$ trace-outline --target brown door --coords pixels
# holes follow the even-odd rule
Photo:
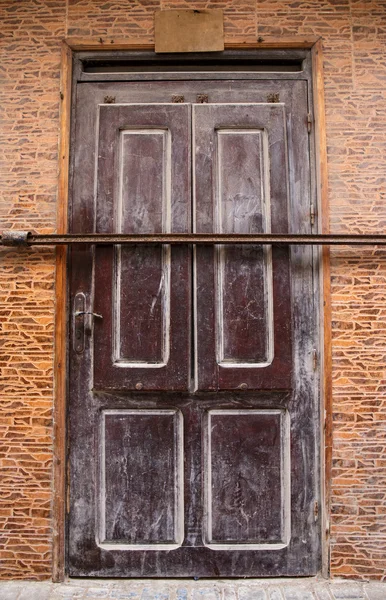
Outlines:
[[[316,333],[312,249],[232,245],[227,247],[148,246],[73,248],[71,259],[71,305],[69,443],[70,451],[69,574],[75,576],[141,577],[240,577],[312,575],[319,569],[318,474],[318,416],[315,362]],[[276,233],[310,233],[311,174],[307,125],[308,103],[306,81],[90,83],[78,85],[74,129],[71,229],[75,232],[116,232],[131,233],[173,232]],[[266,102],[273,87],[280,90],[281,103]],[[195,97],[205,87],[210,103],[195,104]],[[181,88],[186,100],[182,105],[169,102]],[[106,96],[115,97],[115,104],[104,103]]]

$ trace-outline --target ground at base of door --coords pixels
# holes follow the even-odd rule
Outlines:
[[[47,582],[0,581],[0,600],[386,600],[386,583],[374,582],[369,583],[344,580],[325,580],[312,578],[299,580],[287,579],[253,580],[218,580],[214,581],[204,580],[199,581],[189,580],[90,580],[78,579],[59,584]]]

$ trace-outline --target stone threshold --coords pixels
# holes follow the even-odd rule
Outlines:
[[[221,579],[217,580],[165,579],[158,580],[140,579],[121,580],[113,579],[71,579],[59,584],[50,582],[0,581],[0,600],[386,600],[386,583],[343,580],[327,580],[319,578],[306,578],[302,579]]]

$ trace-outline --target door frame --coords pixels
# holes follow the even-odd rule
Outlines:
[[[67,436],[66,432],[67,406],[68,303],[67,298],[68,271],[66,247],[56,246],[55,304],[54,398],[53,419],[54,435],[53,452],[52,559],[52,578],[54,582],[64,581],[66,573],[66,514],[68,503],[67,474]],[[330,255],[328,246],[318,250],[319,280],[319,330],[320,416],[320,455],[322,576],[328,577],[329,573],[329,524],[331,485],[332,441],[332,380],[330,274]],[[254,43],[242,44],[231,43],[225,44],[225,50],[290,50],[309,49],[311,56],[311,78],[313,102],[313,151],[315,168],[316,216],[319,233],[329,233],[329,219],[326,134],[324,95],[323,57],[322,39],[314,37],[303,38],[292,37],[288,38],[271,38]],[[68,224],[70,163],[71,113],[74,102],[73,69],[73,60],[77,52],[93,52],[98,53],[116,51],[141,51],[154,52],[154,44],[131,43],[124,40],[68,38],[61,45],[59,165],[57,204],[57,233],[64,234],[68,232]]]

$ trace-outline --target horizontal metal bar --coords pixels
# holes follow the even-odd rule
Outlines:
[[[208,245],[219,244],[300,245],[386,245],[386,234],[361,234],[357,235],[343,234],[313,234],[309,235],[295,234],[237,234],[193,233],[179,234],[175,233],[165,234],[102,234],[98,233],[78,234],[34,234],[27,232],[14,232],[19,235],[11,235],[15,230],[3,231],[0,242],[4,246],[42,246],[84,244],[110,245],[115,244],[169,244],[173,245],[190,244]]]

